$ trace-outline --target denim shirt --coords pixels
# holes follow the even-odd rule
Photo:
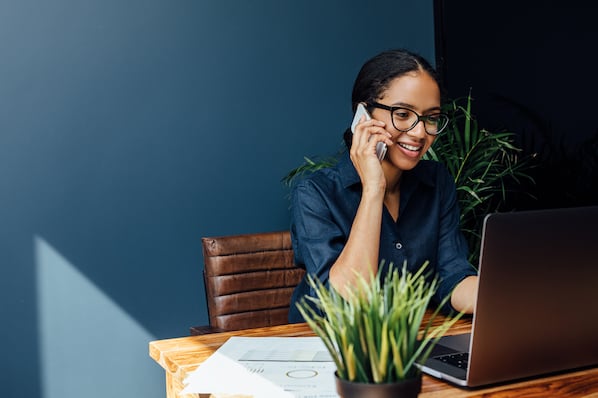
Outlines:
[[[417,271],[425,261],[429,261],[430,278],[438,275],[440,283],[432,302],[437,305],[450,294],[456,285],[467,276],[476,275],[476,271],[467,260],[468,247],[460,229],[460,214],[454,181],[446,168],[439,162],[422,160],[415,168],[402,174],[399,216],[396,223],[385,206],[382,215],[379,255],[379,261],[385,263],[380,272],[382,277],[391,262],[400,269],[406,261],[408,271]],[[318,278],[328,287],[329,271],[345,246],[361,199],[362,187],[359,176],[346,151],[335,166],[317,171],[297,182],[291,193],[291,234],[295,264]],[[289,322],[302,322],[303,318],[296,307],[296,302],[306,295],[315,295],[305,277],[295,289],[291,301]],[[451,307],[447,305],[444,309],[448,311]]]

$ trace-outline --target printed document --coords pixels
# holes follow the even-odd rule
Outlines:
[[[257,398],[338,398],[334,379],[335,365],[320,337],[231,337],[213,354],[186,378],[183,394],[198,393],[211,393],[215,395],[237,394]]]

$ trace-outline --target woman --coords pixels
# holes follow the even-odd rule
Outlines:
[[[364,64],[355,81],[352,94],[353,111],[363,102],[372,118],[362,117],[352,133],[347,129],[344,139],[348,149],[336,166],[313,173],[296,184],[292,193],[291,234],[296,264],[345,295],[356,283],[356,273],[367,278],[381,266],[383,275],[390,263],[400,267],[406,262],[408,269],[415,271],[427,260],[440,281],[434,300],[437,304],[450,294],[448,309],[473,313],[477,284],[476,270],[467,262],[468,249],[459,225],[460,212],[453,179],[443,165],[437,162],[420,160],[448,122],[448,117],[440,112],[441,92],[436,72],[424,58],[405,49],[382,52]],[[294,304],[305,295],[314,295],[305,279],[294,290],[289,317],[290,322],[304,321]],[[387,145],[387,153],[381,162],[377,156],[376,146],[380,141]]]

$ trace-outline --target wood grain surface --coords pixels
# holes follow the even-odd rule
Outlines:
[[[211,396],[200,394],[180,395],[185,377],[214,352],[231,336],[315,336],[306,323],[285,325],[195,336],[191,336],[153,341],[149,343],[149,356],[165,369],[166,377],[166,398],[207,398]],[[598,398],[598,368],[592,368],[493,386],[481,389],[470,389],[460,388],[428,376],[424,375],[420,398],[455,398],[468,397],[502,398],[513,397],[522,398],[571,397]],[[471,332],[471,318],[466,318],[458,321],[446,334],[458,334]],[[227,394],[226,398],[249,398],[246,396],[231,396]],[[213,395],[212,398],[225,398]],[[429,313],[424,321],[428,319]]]

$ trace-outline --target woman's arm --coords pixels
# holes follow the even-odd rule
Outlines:
[[[450,305],[455,310],[473,314],[477,293],[477,273],[474,267],[469,263],[468,258],[469,251],[460,226],[460,211],[457,198],[457,193],[453,178],[444,166],[437,164],[439,172],[438,185],[441,196],[440,202],[442,206],[440,215],[438,257],[438,269],[441,279],[438,295],[439,300],[450,294]]]
[[[338,290],[341,295],[346,296],[348,289],[356,285],[358,274],[367,279],[378,272],[380,236],[384,198],[386,187],[386,179],[375,150],[377,141],[386,139],[388,145],[392,145],[389,139],[389,134],[384,128],[384,122],[372,119],[360,123],[356,126],[350,151],[351,160],[362,182],[362,196],[345,246],[337,259],[331,267],[329,277],[330,284]]]
[[[383,206],[384,189],[381,193],[375,190],[366,191],[364,190],[347,242],[339,256],[330,269],[329,278],[330,284],[338,290],[341,295],[346,296],[347,290],[356,285],[357,274],[369,279],[370,273],[376,275],[378,268],[378,261],[381,223]]]

